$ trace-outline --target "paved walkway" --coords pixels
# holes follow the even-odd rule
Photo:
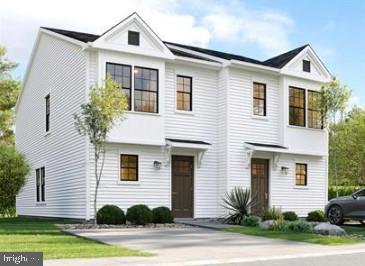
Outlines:
[[[332,247],[273,239],[245,235],[195,227],[189,228],[158,228],[154,229],[86,230],[72,230],[72,232],[81,236],[93,239],[115,245],[121,245],[143,251],[148,251],[156,255],[151,257],[128,257],[85,259],[47,260],[44,265],[51,266],[85,265],[90,266],[143,265],[210,265],[224,263],[249,262],[260,260],[302,257],[322,256],[332,254],[347,254],[359,252],[365,252],[365,245],[352,245]]]

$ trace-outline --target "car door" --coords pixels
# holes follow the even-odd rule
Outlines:
[[[354,199],[351,204],[351,211],[349,216],[353,217],[354,218],[360,218],[365,219],[365,189],[359,191],[354,194]]]

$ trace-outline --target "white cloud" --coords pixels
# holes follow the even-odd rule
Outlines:
[[[288,34],[294,23],[288,16],[274,11],[263,11],[249,10],[243,6],[238,7],[234,2],[232,6],[226,7],[222,6],[219,8],[215,7],[214,10],[203,18],[206,27],[211,29],[213,37],[214,38],[223,40],[228,38],[237,42],[257,45],[268,57],[290,49]],[[228,10],[235,10],[234,14]]]
[[[224,6],[214,1],[174,0],[109,0],[105,1],[93,0],[64,0],[60,1],[38,0],[5,0],[0,10],[0,43],[8,48],[8,57],[15,61],[20,62],[21,73],[27,61],[39,27],[46,26],[100,34],[136,10],[142,17],[162,39],[182,43],[206,47],[213,40],[227,40],[232,43],[249,44],[254,44],[267,55],[272,55],[290,48],[288,37],[288,33],[294,22],[287,16],[275,11],[259,11],[246,8],[243,3],[233,0],[227,0]],[[187,6],[194,9],[195,17],[183,9]]]

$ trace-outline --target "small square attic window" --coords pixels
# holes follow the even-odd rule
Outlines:
[[[139,46],[140,40],[139,32],[133,31],[128,31],[128,44],[130,45],[134,45]]]
[[[311,72],[311,62],[307,60],[303,60],[303,71],[306,72]]]

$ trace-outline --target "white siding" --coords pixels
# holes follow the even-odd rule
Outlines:
[[[21,215],[27,215],[81,218],[85,218],[85,139],[79,136],[74,127],[73,114],[78,110],[81,103],[85,101],[86,71],[86,58],[80,47],[42,33],[31,67],[28,80],[25,85],[21,101],[18,109],[16,123],[16,147],[25,154],[32,168],[31,172],[24,187],[17,197],[17,212]],[[37,207],[35,189],[35,169],[43,166],[46,168],[46,205]],[[45,96],[50,93],[51,104],[50,133],[46,135],[45,128]]]
[[[229,184],[228,189],[232,189],[234,186],[238,186],[250,187],[249,171],[244,170],[245,161],[244,142],[250,142],[272,144],[280,144],[280,124],[279,101],[279,82],[278,78],[253,73],[241,70],[231,69],[229,77],[228,106],[229,125],[228,123],[228,142],[229,162],[228,166],[229,176]],[[253,117],[252,97],[253,85],[254,81],[266,84],[267,96],[267,116],[262,119]]]

